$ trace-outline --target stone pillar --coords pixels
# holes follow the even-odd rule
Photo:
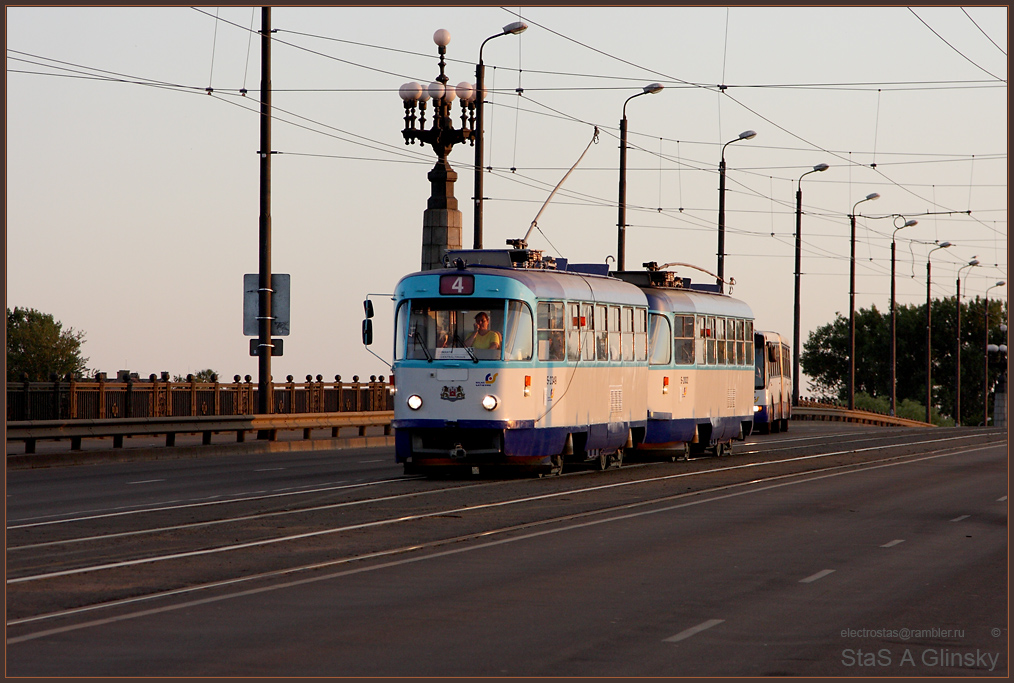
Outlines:
[[[423,218],[423,230],[421,256],[421,270],[439,269],[443,267],[443,256],[447,250],[461,249],[462,214],[458,209],[453,190],[457,176],[443,155],[429,173],[428,178],[431,183],[431,193]]]

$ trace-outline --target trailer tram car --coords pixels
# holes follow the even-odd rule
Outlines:
[[[432,473],[450,468],[518,467],[541,473],[560,473],[566,462],[585,463],[600,469],[621,464],[625,449],[684,449],[691,442],[723,452],[721,445],[743,435],[743,424],[750,423],[750,395],[752,315],[747,305],[723,295],[646,286],[609,274],[604,264],[569,264],[527,249],[450,251],[446,257],[450,267],[413,273],[401,279],[395,289],[395,336],[393,372],[397,389],[394,418],[396,457],[408,473]],[[685,334],[691,336],[692,362],[687,354]]]
[[[754,426],[760,434],[775,433],[788,430],[791,416],[792,388],[792,368],[791,349],[787,339],[778,333],[771,331],[756,331],[755,336]]]
[[[677,278],[674,273],[657,269],[656,263],[648,263],[646,271],[619,272],[616,276],[639,286],[645,294],[649,304],[649,381],[647,386],[648,418],[645,436],[638,448],[647,451],[660,450],[674,460],[712,448],[717,456],[728,453],[733,439],[742,440],[751,433],[753,426],[753,312],[745,302],[718,293],[715,285],[692,285],[689,279]]]

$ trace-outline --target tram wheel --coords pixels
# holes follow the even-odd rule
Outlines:
[[[597,459],[596,459],[595,464],[596,470],[603,471],[607,469],[609,465],[609,457],[601,450],[599,450]]]
[[[608,461],[608,467],[613,465],[617,468],[621,468],[623,463],[624,455],[624,449],[620,448],[613,455],[609,456]]]

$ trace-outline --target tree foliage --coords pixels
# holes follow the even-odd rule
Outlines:
[[[7,381],[21,381],[27,373],[29,381],[48,381],[53,373],[62,378],[68,374],[79,376],[87,372],[86,365],[88,359],[81,356],[81,348],[85,334],[70,328],[64,330],[61,323],[50,315],[33,309],[16,307],[7,311]]]
[[[212,383],[217,381],[217,374],[212,368],[207,368],[192,374],[195,382],[202,383]],[[184,382],[189,381],[186,375],[174,375],[172,381],[177,382]]]
[[[820,397],[845,402],[848,397],[849,350],[848,318],[839,314],[834,321],[813,331],[803,346],[800,356],[801,370],[812,378],[811,389]],[[891,355],[890,311],[882,312],[874,306],[856,311],[856,333],[855,393],[865,393],[874,400],[883,398],[890,402]],[[898,305],[896,316],[896,394],[899,416],[904,401],[916,402],[923,407],[921,419],[925,417],[927,356],[926,305]],[[986,336],[985,299],[977,297],[960,305],[961,420],[963,424],[982,424]],[[956,300],[952,298],[932,301],[931,311],[932,355],[932,410],[951,417],[955,414],[958,345]],[[1007,321],[1007,303],[990,299],[988,315],[989,343],[1005,344],[1006,340],[998,325]],[[989,386],[991,391],[1004,368],[1001,359],[994,357],[990,359]]]

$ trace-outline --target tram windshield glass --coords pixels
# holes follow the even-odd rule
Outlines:
[[[400,360],[532,360],[533,328],[531,309],[523,302],[476,298],[462,299],[417,299],[401,303],[397,312],[396,347],[396,358]]]

